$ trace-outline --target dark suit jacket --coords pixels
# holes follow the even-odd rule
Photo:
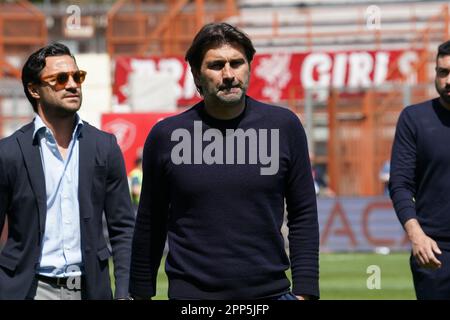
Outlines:
[[[80,211],[81,247],[85,272],[84,293],[86,299],[112,299],[108,265],[108,259],[111,254],[107,246],[102,229],[102,214],[105,212],[113,255],[115,274],[116,298],[125,297],[128,293],[130,254],[134,220],[125,168],[122,154],[113,135],[101,131],[84,122],[79,139],[79,188],[78,195]],[[32,139],[34,124],[30,123],[17,131],[11,136],[0,140],[0,231],[7,215],[8,219],[8,238],[0,256],[0,299],[25,299],[35,276],[35,269],[40,258],[46,215],[46,193],[45,180],[40,153],[38,139]]]

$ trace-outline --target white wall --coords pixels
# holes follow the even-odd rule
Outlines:
[[[87,71],[87,76],[85,81],[82,86],[83,100],[79,113],[82,119],[87,121],[98,128],[100,128],[101,114],[107,112],[111,112],[112,98],[111,85],[112,81],[111,62],[109,56],[106,54],[79,54],[75,56],[79,69]]]

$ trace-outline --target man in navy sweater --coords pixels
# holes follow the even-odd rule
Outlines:
[[[448,189],[450,183],[450,40],[439,46],[436,61],[436,68],[435,85],[440,97],[404,109],[399,118],[392,153],[389,189],[395,210],[400,221],[404,227],[412,244],[412,253],[410,261],[417,299],[450,299],[450,197]]]
[[[275,299],[288,300],[318,298],[318,262],[319,238],[315,192],[304,129],[296,115],[286,109],[264,104],[246,96],[250,75],[250,66],[255,50],[249,38],[239,30],[226,23],[205,25],[196,36],[186,55],[197,87],[204,100],[182,114],[161,121],[151,131],[144,146],[143,161],[143,183],[133,243],[130,291],[135,297],[150,298],[155,295],[158,270],[167,236],[169,249],[165,267],[169,280],[169,299]],[[286,201],[288,211],[289,241],[289,258],[286,253],[281,229]],[[292,271],[292,287],[284,272],[290,267]]]

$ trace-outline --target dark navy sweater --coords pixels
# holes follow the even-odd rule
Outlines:
[[[316,201],[305,133],[297,116],[287,109],[263,104],[247,97],[246,108],[240,116],[232,120],[222,121],[212,118],[205,113],[203,101],[181,114],[161,121],[151,130],[144,147],[143,184],[133,245],[130,287],[130,293],[148,298],[155,294],[157,274],[167,235],[169,248],[165,269],[169,279],[169,297],[173,299],[253,299],[274,297],[290,290],[290,284],[285,274],[291,263],[294,293],[319,297],[318,276],[318,260],[319,238]],[[261,169],[270,167],[266,162],[250,160],[251,148],[247,148],[246,160],[237,165],[237,153],[228,157],[224,142],[223,153],[213,164],[203,156],[212,140],[204,141],[199,153],[199,145],[192,142],[192,154],[175,153],[191,160],[191,164],[179,163],[179,158],[174,159],[174,151],[180,146],[180,136],[189,134],[194,142],[199,123],[203,133],[210,128],[217,129],[221,136],[228,135],[227,129],[255,129],[259,139],[264,135],[271,141],[270,131],[279,130],[279,145],[278,170],[272,174],[261,174]],[[286,200],[288,214],[290,261],[287,255],[281,230]],[[269,143],[269,150],[273,152],[277,148]]]
[[[450,111],[446,109],[439,103],[439,99],[433,99],[404,109],[399,118],[392,153],[389,188],[394,207],[400,221],[404,225],[407,220],[414,218],[418,220],[425,233],[436,241],[443,249],[450,249]]]

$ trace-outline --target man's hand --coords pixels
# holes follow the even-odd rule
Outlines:
[[[296,298],[299,300],[310,300],[310,296],[308,295],[296,295]]]
[[[416,219],[409,219],[405,224],[405,229],[407,233],[412,244],[412,251],[413,255],[420,266],[424,268],[436,269],[441,267],[442,263],[438,260],[435,254],[440,255],[441,252],[436,242],[425,234]]]

